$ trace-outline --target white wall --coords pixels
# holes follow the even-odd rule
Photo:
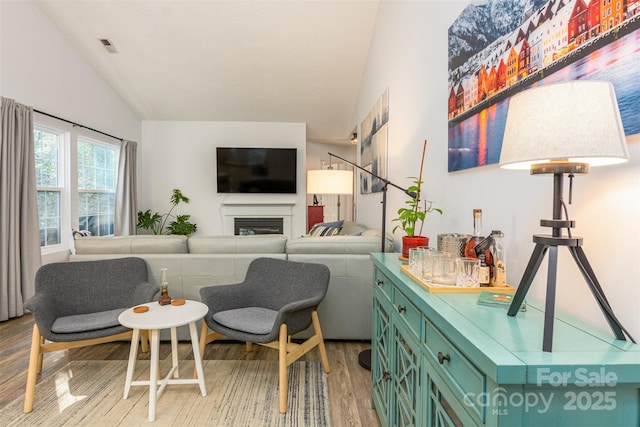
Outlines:
[[[73,121],[115,136],[140,142],[141,134],[141,122],[91,65],[77,53],[73,46],[31,0],[22,1],[0,1],[0,91],[2,95],[45,112]]]
[[[508,281],[517,286],[533,248],[531,236],[550,232],[539,227],[539,220],[551,218],[552,177],[531,177],[528,173],[502,170],[495,165],[454,173],[447,173],[447,29],[466,5],[467,1],[427,1],[421,2],[382,2],[354,115],[354,123],[359,123],[385,88],[389,88],[390,103],[388,178],[399,185],[409,185],[406,176],[417,176],[423,139],[429,140],[425,170],[426,195],[445,211],[444,216],[430,215],[425,233],[434,240],[439,233],[472,232],[472,208],[483,208],[484,230],[501,229],[506,234]],[[584,249],[617,317],[636,339],[640,340],[640,265],[636,247],[640,237],[640,139],[636,134],[629,146],[631,161],[624,165],[593,169],[590,174],[574,179],[574,204],[569,206],[569,215],[577,224],[574,234],[584,237]],[[571,312],[606,331],[608,326],[568,252],[560,248],[557,310]],[[379,204],[381,197],[380,193],[358,197],[358,221],[373,227],[380,222]],[[546,259],[528,294],[529,300],[542,301],[546,290]],[[387,230],[391,228],[394,211],[405,202],[401,192],[390,189],[388,193]],[[401,238],[398,233],[395,237],[397,246]]]
[[[138,118],[90,65],[78,54],[70,43],[31,0],[18,1],[0,1],[0,95],[37,109],[118,137],[141,142],[141,122]],[[43,263],[68,259],[68,250],[43,255]],[[48,119],[47,124],[66,126],[64,122]],[[42,116],[35,113],[34,120],[39,120]]]
[[[169,210],[169,201],[172,189],[179,188],[190,200],[190,204],[177,206],[175,213],[192,215],[191,220],[198,225],[197,235],[223,235],[222,204],[230,201],[288,202],[293,203],[292,236],[298,236],[306,233],[306,172],[305,168],[306,150],[306,125],[302,123],[223,122],[143,121],[142,137],[145,142],[140,153],[142,164],[140,175],[142,179],[139,206],[140,210],[150,209],[154,212],[165,213]],[[298,167],[297,172],[297,195],[287,195],[217,194],[215,152],[216,146],[237,147],[264,147],[297,148]],[[258,208],[255,215],[261,215]]]

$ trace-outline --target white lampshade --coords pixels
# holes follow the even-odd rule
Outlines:
[[[532,165],[556,160],[585,163],[594,166],[608,165],[625,162],[629,157],[628,150],[613,85],[609,82],[580,80],[556,84],[546,85],[530,89],[513,96],[510,100],[499,164],[501,168],[516,169],[529,169]]]
[[[353,172],[351,171],[328,169],[330,170],[309,170],[307,173],[307,194],[353,194]]]

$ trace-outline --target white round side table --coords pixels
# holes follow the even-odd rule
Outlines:
[[[131,386],[149,385],[149,421],[155,421],[156,403],[162,392],[168,384],[199,384],[202,396],[207,395],[196,327],[196,322],[206,315],[208,308],[205,304],[196,301],[186,300],[184,305],[166,305],[162,306],[156,302],[142,304],[150,309],[143,313],[137,313],[131,308],[120,314],[118,320],[122,325],[133,329],[130,351],[123,398],[127,399]],[[189,327],[197,376],[197,378],[185,379],[179,379],[176,327],[188,324]],[[132,381],[137,355],[140,334],[140,330],[147,330],[151,332],[150,381]],[[159,351],[159,330],[171,328],[172,368],[164,379],[158,379]]]

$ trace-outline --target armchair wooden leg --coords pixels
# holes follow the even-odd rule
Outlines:
[[[223,337],[223,335],[217,332],[213,331],[209,334],[209,329],[206,323],[203,320],[199,343],[199,348],[201,360],[204,360],[204,355],[206,344],[216,340],[217,339]],[[196,370],[194,366],[193,379],[198,378]]]
[[[330,368],[328,358],[325,346],[319,321],[318,316],[316,311],[313,311],[311,315],[312,317],[312,323],[314,328],[315,334],[318,338],[318,347],[321,357],[321,359],[325,373],[330,373]]]
[[[32,411],[33,407],[35,391],[37,372],[39,366],[41,370],[42,353],[40,347],[42,337],[36,324],[34,326],[33,331],[27,380],[25,395],[24,405],[23,409],[24,413],[28,413]]]
[[[38,358],[37,371],[38,374],[42,372],[43,361],[43,357],[44,353],[41,351],[40,350]],[[45,345],[45,338],[42,336],[40,336],[40,345],[41,347],[44,343]]]
[[[279,342],[279,413],[286,413],[287,405],[287,333],[287,325],[283,323],[280,327]]]
[[[250,342],[246,342],[245,345],[246,348],[246,352],[252,352],[253,346],[254,345]]]
[[[144,354],[145,353],[149,352],[149,331],[147,330],[141,330],[140,332],[141,350]]]
[[[207,324],[204,322],[202,322],[202,327],[200,336],[199,347],[200,355],[203,359],[206,343],[207,345],[208,328]]]
[[[202,361],[204,357],[204,353],[207,342],[208,328],[207,324],[203,321],[202,326],[199,343],[199,348],[201,359]],[[193,376],[194,379],[198,378],[197,375],[197,371],[196,367],[194,367]]]

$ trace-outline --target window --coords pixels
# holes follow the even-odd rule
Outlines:
[[[41,246],[43,253],[68,249],[72,241],[72,230],[89,230],[93,236],[105,236],[114,234],[115,197],[119,146],[85,134],[81,128],[77,128],[46,119],[36,121],[34,128],[36,178],[38,195],[38,209]]]
[[[114,219],[117,159],[118,149],[113,146],[99,143],[82,138],[78,140],[78,222],[80,230],[88,230],[95,236],[114,235]]]
[[[38,127],[34,129],[35,151],[36,179],[38,203],[38,210],[41,247],[61,244],[61,226],[63,189],[62,185],[64,181],[61,151],[62,146],[60,134],[48,129]]]

